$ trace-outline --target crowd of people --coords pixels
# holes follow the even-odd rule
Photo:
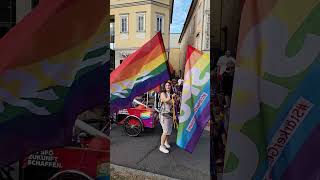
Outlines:
[[[213,67],[213,72],[211,72],[211,77],[212,107],[212,122],[211,130],[212,140],[213,158],[217,166],[215,167],[223,167],[225,151],[225,148],[227,140],[227,136],[229,120],[229,111],[231,103],[232,91],[234,75],[236,62],[235,60],[231,55],[231,51],[227,50],[225,53],[225,55],[220,57],[217,62],[217,66]]]
[[[217,65],[212,68],[211,77],[211,105],[212,109],[211,113],[211,139],[213,143],[213,155],[216,164],[223,166],[229,121],[229,109],[231,104],[232,90],[235,69],[236,61],[231,55],[231,51],[227,50],[224,55],[219,58],[217,62]],[[159,150],[164,153],[169,153],[170,146],[168,139],[171,134],[175,118],[178,123],[177,117],[179,116],[180,108],[180,103],[183,86],[183,79],[179,78],[174,78],[170,81],[168,81],[161,85],[161,89],[160,93],[153,93],[158,96],[156,100],[157,107],[160,111],[159,116],[160,123],[163,130],[162,134],[161,134]],[[136,99],[141,98],[143,103],[143,99],[147,99],[141,96]]]

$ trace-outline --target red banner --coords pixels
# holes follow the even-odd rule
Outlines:
[[[95,138],[85,147],[68,147],[42,151],[28,156],[23,162],[22,165],[23,179],[27,180],[32,179],[43,180],[67,177],[87,179],[108,179],[109,175],[109,164],[110,160],[109,149],[110,141],[103,138]]]

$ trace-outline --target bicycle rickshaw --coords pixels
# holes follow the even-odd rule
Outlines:
[[[114,114],[111,118],[111,123],[113,124],[117,124],[118,126],[122,126],[124,131],[128,136],[135,137],[140,135],[145,129],[146,128],[155,128],[159,121],[159,108],[158,110],[159,104],[159,97],[158,93],[152,91],[147,93],[146,93],[142,96],[141,97],[134,100],[131,108],[124,109],[119,111],[119,112]]]
[[[98,115],[95,117],[87,118],[82,120],[78,119],[75,122],[73,137],[73,143],[69,146],[56,148],[45,150],[29,155],[20,161],[19,175],[19,179],[23,179],[27,180],[32,179],[41,179],[58,180],[62,179],[97,180],[106,180],[110,179],[110,172],[108,167],[110,162],[110,140],[106,133],[109,126],[108,119],[104,116]],[[1,168],[0,173],[1,175]]]

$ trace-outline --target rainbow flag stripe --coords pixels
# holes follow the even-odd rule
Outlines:
[[[157,33],[153,38],[132,54],[124,60],[124,62],[111,73],[110,78],[110,89],[111,106],[110,111],[113,112],[129,107],[135,97],[140,95],[156,87],[170,78],[167,63],[166,53],[164,47],[161,33]]]
[[[233,89],[233,94],[230,112],[230,122],[228,133],[227,148],[223,180],[254,179],[273,179],[290,180],[313,179],[319,178],[320,145],[319,141],[320,135],[320,121],[319,117],[320,111],[320,86],[319,82],[320,66],[320,26],[319,22],[320,10],[320,0],[307,0],[303,1],[293,0],[274,0],[266,1],[246,0],[243,9],[240,26],[237,59],[238,68],[236,68]]]
[[[179,125],[176,143],[180,147],[188,152],[192,153],[206,125],[210,118],[210,58],[208,54],[204,54],[198,50],[188,45],[187,58],[185,69],[183,89],[181,103],[181,107],[179,121]]]
[[[0,40],[0,55],[1,59],[0,74],[0,167],[22,159],[27,155],[41,150],[70,144],[75,120],[79,114],[91,108],[105,104],[109,97],[108,69],[106,39],[108,38],[106,14],[108,10],[105,0],[92,0],[88,1],[78,0],[42,0],[39,5]]]
[[[140,116],[141,119],[149,119],[151,116],[151,112],[143,112],[145,113],[141,113]]]

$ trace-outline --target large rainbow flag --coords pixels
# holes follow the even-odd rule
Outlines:
[[[0,130],[0,167],[21,159],[27,155],[48,148],[67,145],[71,143],[72,129],[78,114],[98,105],[105,105],[108,98],[109,88],[108,80],[107,49],[108,27],[107,22],[108,6],[106,0],[92,0],[88,1],[78,0],[42,0],[39,5],[0,40]]]
[[[113,71],[110,75],[111,103],[110,112],[115,112],[121,109],[127,108],[131,105],[134,98],[156,87],[170,78],[168,68],[167,60],[161,33],[159,31],[153,38],[132,54],[125,59],[122,64]]]
[[[237,56],[238,68],[236,68],[232,101],[225,168],[223,178],[225,180],[246,180],[253,179],[258,180],[262,179],[287,180],[319,179],[320,145],[320,108],[320,82],[319,78],[320,70],[320,26],[319,22],[320,12],[320,0],[272,0],[268,1],[260,0],[247,0],[244,5],[241,21]]]
[[[176,143],[180,147],[191,153],[192,153],[204,129],[210,118],[210,58],[208,54],[204,54],[200,51],[188,45],[185,70],[183,89],[182,93],[181,102],[181,106],[178,131]]]

